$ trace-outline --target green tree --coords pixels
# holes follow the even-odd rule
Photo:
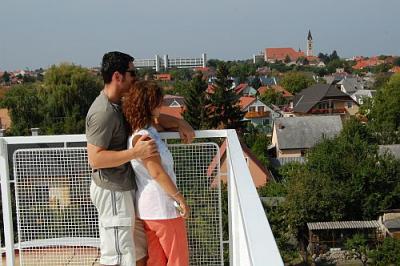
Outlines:
[[[291,62],[291,59],[289,55],[286,55],[285,60],[284,58],[284,63],[286,63],[286,64]]]
[[[2,78],[1,80],[6,84],[8,84],[10,81],[10,75],[6,70],[3,74]]]
[[[261,101],[267,105],[273,104],[276,105],[283,105],[287,103],[287,100],[283,97],[282,93],[276,91],[272,89],[267,89],[261,96]]]
[[[400,57],[396,57],[396,59],[394,61],[394,65],[396,66],[400,66]]]
[[[362,109],[363,113],[368,117],[370,127],[377,135],[378,139],[381,144],[394,144],[400,142],[400,105],[398,104],[400,101],[400,74],[394,74],[387,83],[384,84],[380,90],[378,90],[372,101],[368,101]]]
[[[182,81],[188,81],[192,78],[193,72],[192,70],[188,69],[172,69],[168,72],[171,74],[172,79]]]
[[[208,85],[203,78],[203,76],[201,73],[197,73],[190,83],[188,91],[185,100],[186,109],[183,114],[184,119],[195,129],[204,129],[208,128],[209,102],[207,98],[207,92],[206,92]]]
[[[99,93],[102,87],[102,83],[100,82],[99,78],[91,74],[87,69],[71,64],[62,64],[58,66],[53,66],[47,70],[44,79],[39,95],[43,102],[45,110],[44,117],[44,126],[43,131],[48,134],[73,134],[84,133],[85,127],[85,117],[90,106]]]
[[[391,238],[385,238],[385,239],[382,244],[377,247],[376,249],[371,252],[370,256],[374,261],[374,265],[381,266],[396,265],[400,265],[400,240]]]
[[[280,82],[282,86],[290,92],[294,94],[299,92],[304,89],[316,83],[315,82],[312,78],[311,78],[300,72],[289,72],[284,75],[284,76]]]
[[[233,128],[237,129],[242,128],[242,123],[241,121],[244,115],[239,105],[239,97],[234,91],[230,89],[231,84],[228,78],[229,73],[227,68],[225,64],[220,64],[217,68],[216,81],[214,85],[215,91],[209,95],[211,104],[212,113],[210,116],[210,126],[213,128]]]
[[[41,127],[44,113],[42,100],[38,97],[38,93],[37,84],[24,84],[20,85],[15,86],[7,92],[1,102],[1,107],[9,109],[10,117],[12,122],[10,130],[10,135],[31,135],[30,128],[37,127]]]
[[[367,240],[364,235],[360,234],[354,234],[352,238],[348,239],[345,243],[345,246],[347,250],[351,251],[352,254],[358,259],[359,259],[364,266],[367,265],[369,249],[368,245]]]

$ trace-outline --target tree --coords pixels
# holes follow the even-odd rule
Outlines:
[[[44,78],[43,85],[39,91],[39,96],[42,100],[44,104],[44,127],[42,131],[47,134],[73,134],[84,133],[85,127],[85,117],[90,106],[101,90],[102,85],[98,77],[91,74],[87,69],[70,64],[62,64],[58,66],[53,66],[47,70]]]
[[[285,89],[294,94],[299,92],[304,89],[316,83],[315,82],[312,78],[311,78],[300,72],[289,72],[285,74],[280,83]]]
[[[374,265],[380,266],[395,265],[400,265],[400,240],[392,238],[385,238],[385,239],[382,244],[377,246],[376,250],[371,251],[370,257],[374,260]]]
[[[397,57],[394,61],[394,65],[396,66],[400,66],[400,57]]]
[[[340,59],[338,55],[336,50],[333,50],[333,51],[329,57],[330,62],[331,61],[335,60],[339,60]]]
[[[257,90],[262,86],[259,76],[254,76],[254,78],[252,78],[250,83],[249,85],[255,89]]]
[[[398,104],[400,101],[400,74],[394,74],[387,83],[384,84],[380,90],[378,90],[372,101],[368,101],[362,109],[363,113],[368,117],[370,128],[376,133],[380,144],[392,144],[399,143],[400,139],[400,105]]]
[[[283,105],[287,103],[287,100],[283,97],[282,93],[276,91],[272,89],[267,89],[261,96],[261,101],[267,105],[272,105],[270,104],[279,105],[277,106]]]
[[[10,75],[6,70],[3,74],[2,79],[2,81],[6,84],[8,84],[10,81]]]
[[[38,93],[37,84],[24,84],[22,85],[17,85],[15,86],[7,92],[1,102],[1,107],[9,109],[10,117],[12,122],[10,130],[10,135],[31,135],[30,129],[36,127],[41,127],[44,115],[43,104],[42,100],[39,98]]]
[[[365,236],[361,234],[354,234],[352,238],[348,239],[345,243],[346,249],[350,251],[357,259],[359,259],[364,266],[367,265],[369,249]]]
[[[172,69],[168,72],[171,74],[172,79],[182,81],[189,81],[192,77],[193,71],[189,69]]]
[[[214,86],[214,92],[209,95],[211,103],[211,108],[213,113],[210,116],[210,126],[213,128],[233,128],[238,129],[242,127],[242,123],[241,121],[244,115],[239,105],[239,97],[234,91],[229,89],[231,85],[230,81],[228,79],[228,70],[225,64],[221,63],[217,68],[216,80]]]
[[[208,84],[204,81],[202,73],[197,73],[190,83],[188,91],[185,100],[186,109],[183,114],[184,119],[195,129],[207,129],[209,111],[209,107],[206,89],[207,91]]]
[[[289,55],[286,55],[285,60],[284,58],[284,63],[286,63],[286,64],[291,62],[291,59]]]
[[[47,70],[45,77],[43,82],[38,82],[16,86],[6,93],[5,97],[2,102],[2,105],[10,110],[12,122],[10,133],[14,135],[26,135],[30,134],[29,130],[33,127],[39,127],[44,134],[72,134],[83,133],[85,129],[85,120],[86,114],[92,102],[98,95],[102,87],[101,81],[86,69],[78,66],[67,64],[62,64],[58,66],[53,66]]]

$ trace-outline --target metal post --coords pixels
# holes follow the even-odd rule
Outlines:
[[[11,194],[9,178],[9,170],[8,159],[7,144],[3,138],[0,138],[0,172],[1,186],[2,198],[3,216],[4,232],[4,236],[6,252],[6,266],[14,266],[15,262],[14,245],[13,218],[12,217]]]

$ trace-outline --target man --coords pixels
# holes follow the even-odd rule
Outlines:
[[[143,159],[158,155],[154,140],[147,140],[147,136],[142,136],[133,148],[126,150],[128,135],[127,126],[120,107],[121,99],[124,93],[128,91],[136,79],[132,56],[119,52],[108,52],[103,57],[101,71],[104,82],[104,89],[91,105],[86,118],[86,132],[88,157],[89,163],[93,169],[91,186],[90,190],[91,198],[99,213],[100,248],[101,254],[100,261],[101,265],[134,265],[137,259],[137,265],[145,265],[147,252],[145,236],[142,224],[134,221],[134,204],[136,183],[134,173],[129,161],[133,159]],[[193,130],[187,122],[168,116],[161,116],[159,120],[162,127],[166,129],[178,129],[182,138],[186,142],[191,142],[194,136]]]

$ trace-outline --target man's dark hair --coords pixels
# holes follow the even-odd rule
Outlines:
[[[102,60],[101,71],[102,76],[105,84],[109,84],[112,80],[112,75],[113,77],[114,72],[118,72],[122,74],[126,73],[129,67],[129,63],[134,61],[133,57],[127,54],[121,52],[116,51],[105,53]]]

